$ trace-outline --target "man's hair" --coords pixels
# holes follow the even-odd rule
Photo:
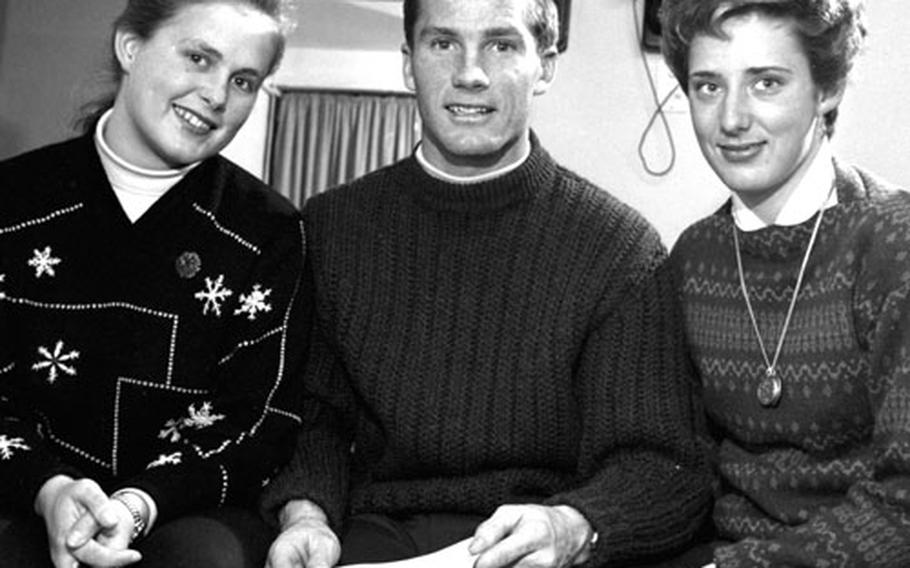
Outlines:
[[[554,47],[558,41],[559,31],[559,15],[553,0],[531,0],[526,15],[526,23],[537,44],[537,52],[544,52]],[[403,7],[404,32],[407,45],[413,47],[415,25],[419,16],[419,0],[404,0]]]
[[[816,86],[828,93],[835,92],[846,79],[866,36],[863,0],[665,0],[661,6],[662,48],[664,58],[684,91],[688,93],[689,53],[693,39],[700,34],[720,38],[727,38],[722,28],[726,21],[736,16],[753,13],[792,21],[798,39],[809,62],[812,79]],[[829,137],[832,133],[838,112],[836,108],[825,115],[825,126]]]

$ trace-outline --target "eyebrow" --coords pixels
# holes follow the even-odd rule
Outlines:
[[[420,38],[435,36],[458,37],[459,33],[455,29],[441,26],[430,26],[421,30],[418,36]],[[483,36],[487,38],[492,37],[521,37],[521,32],[514,27],[510,26],[503,26],[483,30]]]
[[[747,68],[746,73],[751,76],[759,75],[770,72],[775,72],[789,75],[793,75],[794,71],[790,68],[771,65],[773,66],[760,66]],[[722,75],[721,73],[710,70],[698,70],[690,72],[689,77],[694,78],[717,77]]]

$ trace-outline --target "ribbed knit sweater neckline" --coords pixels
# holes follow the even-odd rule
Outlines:
[[[395,171],[401,185],[423,207],[442,212],[479,213],[494,212],[533,198],[542,191],[552,188],[557,171],[557,165],[540,146],[532,132],[532,151],[524,163],[517,168],[498,177],[474,183],[461,184],[437,178],[429,174],[413,156],[401,162],[401,167]]]

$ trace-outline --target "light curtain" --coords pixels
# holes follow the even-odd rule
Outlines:
[[[272,137],[269,181],[273,187],[300,207],[308,197],[337,185],[346,182],[410,155],[416,142],[417,121],[416,102],[412,96],[388,94],[359,94],[301,91],[286,91],[278,98]]]

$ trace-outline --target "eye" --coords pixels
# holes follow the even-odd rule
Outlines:
[[[204,54],[196,52],[188,52],[186,56],[188,60],[196,66],[202,68],[204,68],[208,66],[210,62],[209,58]]]
[[[783,82],[779,79],[775,77],[760,77],[755,83],[755,89],[760,92],[773,92],[779,90],[783,86]]]
[[[251,79],[246,77],[239,76],[232,79],[233,84],[242,91],[246,93],[251,93],[255,91],[258,87],[255,81]]]
[[[430,41],[430,47],[435,50],[443,50],[441,51],[450,50],[454,46],[453,42],[449,39],[445,38],[437,38]]]
[[[690,91],[700,98],[705,99],[714,97],[720,92],[721,88],[717,83],[706,81],[697,81],[690,83]]]
[[[491,46],[494,51],[501,52],[508,52],[517,50],[517,46],[515,42],[507,40],[497,40],[492,42]]]

